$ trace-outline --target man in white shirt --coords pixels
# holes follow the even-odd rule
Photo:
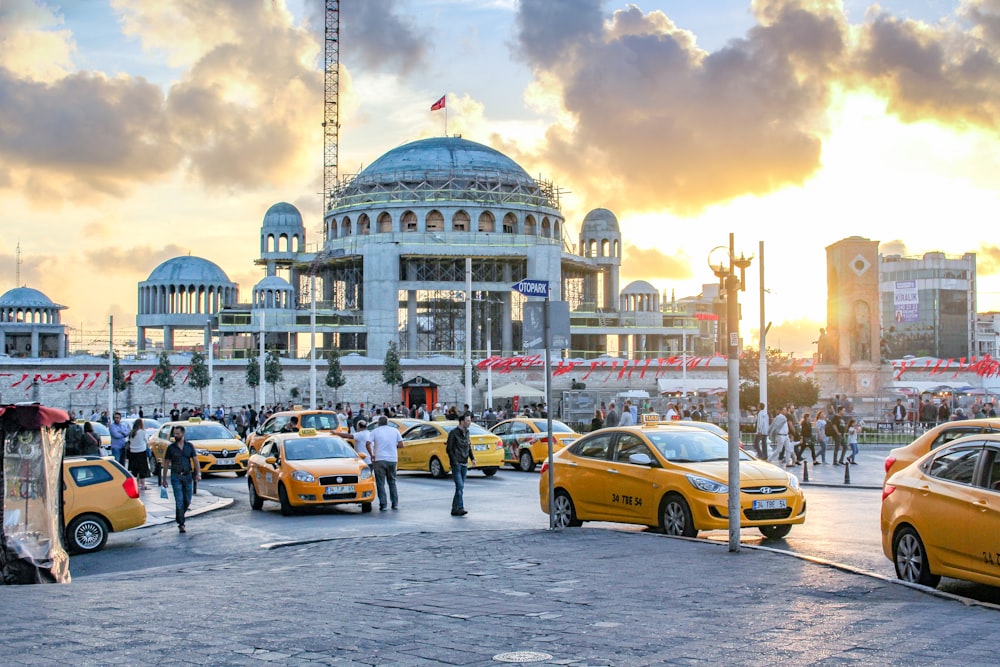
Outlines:
[[[398,456],[398,449],[402,447],[402,436],[396,427],[388,425],[388,418],[383,415],[379,417],[379,426],[370,433],[370,449],[374,461],[373,465],[380,511],[387,511],[387,502],[385,488],[388,481],[389,493],[389,499],[393,510],[398,509],[398,497],[396,479]]]
[[[767,460],[771,462],[775,462],[779,460],[787,467],[791,467],[792,453],[789,437],[789,426],[787,414],[787,409],[781,409],[776,415],[770,426],[768,434],[773,443],[773,448],[771,453]]]
[[[354,437],[354,446],[357,453],[370,465],[373,463],[370,441],[371,432],[367,429],[367,422],[363,419],[359,419],[356,423]]]

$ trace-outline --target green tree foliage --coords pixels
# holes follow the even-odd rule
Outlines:
[[[340,353],[337,348],[333,348],[327,353],[326,358],[328,365],[328,370],[325,379],[325,384],[334,390],[336,399],[338,389],[346,384],[346,379],[343,373],[340,361]]]
[[[395,386],[402,384],[403,380],[398,349],[397,345],[395,341],[390,341],[388,349],[385,356],[382,374],[385,383],[391,386],[393,395]]]
[[[120,359],[116,352],[113,356],[113,367],[112,371],[113,381],[113,389],[116,394],[126,390],[129,384],[125,377],[124,371],[120,363]]]
[[[279,356],[273,351],[268,351],[265,360],[265,383],[272,385],[272,402],[276,404],[276,384],[280,382],[283,378],[283,373]]]
[[[175,383],[172,366],[166,351],[161,351],[159,356],[157,368],[153,377],[153,381],[157,386],[161,388],[161,410],[165,410],[165,396],[166,390],[172,388]]]
[[[204,389],[210,385],[211,380],[204,355],[196,351],[192,353],[191,364],[191,368],[188,380],[188,385],[199,390],[200,398],[200,403],[204,406]]]
[[[819,386],[812,378],[808,378],[798,369],[792,356],[774,348],[767,348],[767,368],[768,376],[767,389],[769,409],[775,409],[791,405],[800,406],[812,406],[817,403],[819,396]],[[760,402],[759,369],[759,350],[746,348],[740,358],[740,407],[744,409],[757,406]]]
[[[256,356],[250,356],[248,359],[246,375],[246,383],[248,387],[255,388],[259,386],[260,374],[259,364]]]

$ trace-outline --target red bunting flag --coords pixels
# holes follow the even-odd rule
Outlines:
[[[443,95],[441,98],[431,105],[430,110],[432,111],[439,110],[446,107],[446,95]]]

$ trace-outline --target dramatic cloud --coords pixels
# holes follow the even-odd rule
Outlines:
[[[713,203],[748,194],[765,194],[788,184],[801,183],[818,168],[830,77],[845,53],[846,23],[838,3],[755,2],[759,24],[744,39],[734,40],[712,54],[697,48],[692,34],[679,28],[662,12],[642,13],[635,5],[616,12],[607,23],[600,23],[600,1],[552,3],[548,0],[526,0],[519,5],[518,53],[551,85],[561,85],[562,103],[575,122],[551,127],[543,154],[554,170],[591,198],[614,202],[615,210],[668,209],[689,214]]]
[[[693,275],[690,264],[690,258],[681,254],[668,254],[654,248],[642,248],[626,242],[623,249],[623,259],[620,272],[621,276],[620,282],[623,286],[633,280],[673,280],[677,281],[690,279]]]
[[[341,32],[350,35],[350,39],[345,41],[341,57],[342,63],[346,54],[353,61],[374,69],[381,69],[405,74],[422,65],[426,55],[426,39],[420,35],[421,27],[413,17],[398,15],[398,0],[381,0],[377,2],[351,2],[341,3]]]
[[[996,132],[1000,130],[997,120],[1000,109],[1000,4],[995,0],[969,0],[964,7],[965,25],[951,23],[933,26],[917,21],[900,19],[882,11],[875,11],[862,29],[859,48],[854,61],[858,85],[866,85],[887,99],[887,109],[904,121],[932,120],[960,127],[974,125]]]
[[[49,81],[68,73],[72,65],[72,55],[76,48],[70,31],[55,27],[61,25],[61,19],[48,7],[37,4],[32,0],[4,0],[0,5],[0,67],[8,70],[19,76],[35,80]]]
[[[905,242],[899,238],[895,240],[881,242],[879,246],[879,253],[885,255],[899,255],[905,257],[909,255]]]
[[[976,263],[977,275],[982,276],[986,276],[1000,274],[1000,247],[993,244],[981,244],[977,251],[977,261]]]
[[[190,248],[185,247],[174,244],[163,246],[153,247],[149,246],[123,247],[112,246],[93,250],[88,250],[83,253],[84,258],[90,265],[104,273],[140,274],[144,280],[154,268],[168,259],[189,253]]]

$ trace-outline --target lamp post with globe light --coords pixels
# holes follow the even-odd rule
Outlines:
[[[719,245],[710,251],[708,259],[709,266],[720,281],[720,289],[724,290],[727,308],[726,329],[727,335],[728,471],[728,500],[729,552],[740,552],[740,470],[739,465],[740,443],[739,382],[739,315],[738,292],[745,289],[745,270],[750,266],[753,256],[747,257],[742,253],[736,258],[734,247],[734,235],[730,232],[728,248]]]

